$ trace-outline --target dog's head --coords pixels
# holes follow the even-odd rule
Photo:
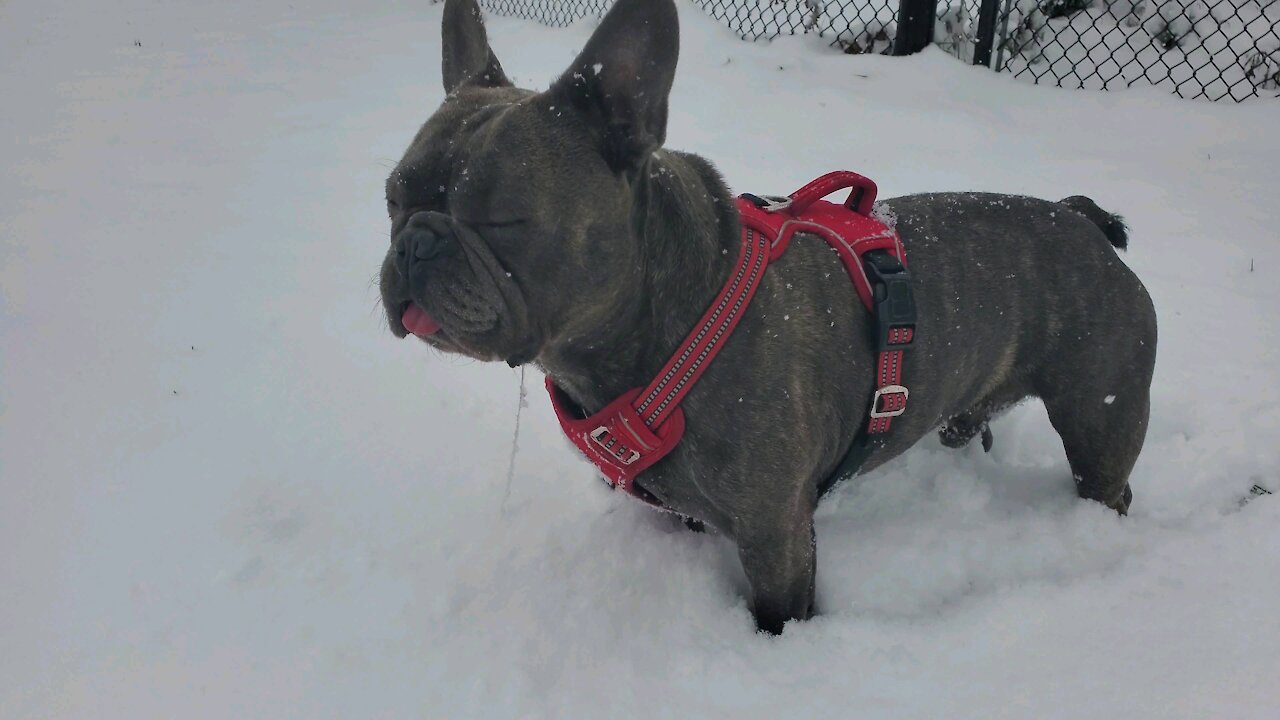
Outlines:
[[[607,321],[620,289],[635,287],[643,270],[632,215],[634,181],[665,137],[668,96],[676,67],[678,26],[673,0],[618,0],[569,69],[542,94],[513,87],[492,50],[475,0],[447,0],[443,24],[443,76],[446,100],[421,128],[385,184],[392,240],[381,270],[381,294],[392,332],[402,338],[412,333],[438,349],[514,365],[534,360],[551,344]]]

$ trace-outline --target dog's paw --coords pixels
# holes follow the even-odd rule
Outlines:
[[[959,449],[966,447],[974,437],[981,435],[982,446],[985,452],[990,452],[993,445],[993,437],[988,424],[984,422],[973,424],[954,418],[942,426],[938,432],[940,442],[948,448]]]
[[[1117,498],[1103,504],[1115,511],[1122,516],[1127,516],[1133,498],[1133,494],[1130,487],[1127,483]]]

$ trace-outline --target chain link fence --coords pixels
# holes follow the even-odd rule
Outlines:
[[[812,34],[828,39],[833,46],[838,46],[850,53],[888,53],[892,46],[897,27],[898,0],[847,0],[840,2],[825,0],[693,0],[709,15],[722,22],[746,40],[772,39],[781,35]]]
[[[895,46],[900,19],[908,8],[932,10],[932,42],[961,60],[992,67],[1038,83],[1085,89],[1107,89],[1145,83],[1167,88],[1182,97],[1240,101],[1258,95],[1280,97],[1280,0],[691,0],[746,40],[769,40],[783,35],[816,34],[848,53],[890,53]],[[585,17],[603,15],[613,0],[479,0],[483,8],[496,14],[523,18],[562,27]]]
[[[480,0],[481,7],[497,15],[515,17],[531,20],[553,27],[563,27],[587,16],[602,16],[613,0]],[[432,0],[439,3],[443,0]]]
[[[1280,97],[1280,0],[1006,0],[1003,10],[1003,27],[995,67],[1038,82],[1053,82],[1064,87],[1101,89],[1147,84],[1168,88],[1181,97],[1240,101],[1257,95]]]
[[[770,40],[780,36],[812,33],[826,38],[852,52],[886,52],[895,34],[898,0],[847,0],[840,2],[825,0],[692,0],[703,10],[747,40]],[[614,0],[479,0],[483,8],[498,15],[524,18],[555,27],[563,27],[585,17],[603,15]]]

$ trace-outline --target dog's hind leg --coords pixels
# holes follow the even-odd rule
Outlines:
[[[961,449],[967,446],[975,436],[981,435],[984,451],[990,452],[993,443],[993,439],[988,423],[989,419],[985,414],[966,412],[948,419],[938,431],[939,439],[944,446],[954,449]]]
[[[1115,377],[1113,385],[1095,378],[1067,390],[1042,395],[1051,422],[1061,438],[1080,497],[1098,501],[1122,514],[1127,514],[1132,498],[1128,478],[1143,445],[1149,416],[1149,370],[1145,377]]]
[[[965,448],[973,438],[980,435],[984,452],[990,452],[993,446],[993,436],[988,423],[1001,413],[1025,399],[1031,393],[1021,381],[1007,381],[968,410],[946,420],[938,431],[939,439],[944,446],[955,449]]]
[[[1040,348],[1046,359],[1030,379],[1036,394],[1044,401],[1050,420],[1062,439],[1080,497],[1096,500],[1126,515],[1133,496],[1127,480],[1144,443],[1150,408],[1150,389],[1157,347],[1157,318],[1150,297],[1138,279],[1108,250],[1100,249],[1103,238],[1116,250],[1128,245],[1127,231],[1121,218],[1103,210],[1088,198],[1076,196],[1060,202],[1094,224],[1104,237],[1082,232],[1075,250],[1074,271],[1087,273],[1091,281],[1078,292],[1064,292],[1055,297],[1045,327],[1055,329],[1041,339],[1045,345]]]

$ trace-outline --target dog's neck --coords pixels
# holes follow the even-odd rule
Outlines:
[[[632,224],[643,267],[641,286],[625,289],[615,300],[610,322],[545,354],[538,360],[554,381],[588,412],[595,412],[627,390],[648,384],[713,301],[738,259],[741,244],[739,219],[734,202],[718,173],[706,160],[689,154],[661,151],[651,156],[638,172],[634,187]]]

